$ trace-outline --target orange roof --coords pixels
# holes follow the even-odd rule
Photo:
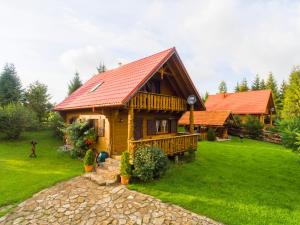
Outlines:
[[[206,109],[207,111],[224,110],[228,110],[235,114],[268,114],[268,107],[269,103],[274,108],[274,104],[271,90],[259,90],[257,91],[253,91],[233,93],[224,93],[213,95],[209,95],[205,103]]]
[[[232,116],[230,111],[194,111],[194,124],[197,125],[204,125],[219,126],[223,126],[228,118]],[[180,118],[179,123],[181,125],[189,125],[189,120],[190,112],[188,111]]]
[[[84,108],[125,105],[138,90],[145,83],[152,77],[169,58],[175,54],[179,62],[181,63],[181,61],[174,47],[144,58],[132,62],[111,70],[95,75],[82,86],[69,96],[62,102],[55,107],[56,111],[64,110]],[[182,63],[181,64],[188,78],[191,83],[192,89],[203,106],[204,107],[199,94],[191,81]]]

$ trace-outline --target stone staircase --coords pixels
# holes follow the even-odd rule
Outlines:
[[[120,181],[120,161],[117,159],[107,158],[104,163],[103,163],[99,166],[96,167],[94,172],[86,173],[82,176],[84,177],[91,180],[99,185],[104,186],[114,185]]]

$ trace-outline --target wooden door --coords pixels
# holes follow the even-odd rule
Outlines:
[[[140,117],[135,117],[134,120],[134,139],[137,140],[142,139],[143,137],[143,119]]]

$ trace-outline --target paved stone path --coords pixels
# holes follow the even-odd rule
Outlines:
[[[197,215],[175,205],[164,203],[150,196],[129,190],[125,187],[121,185],[113,186],[100,186],[91,181],[81,177],[77,177],[68,181],[57,184],[36,194],[31,198],[20,204],[11,212],[4,217],[0,218],[0,224],[67,224],[83,224],[87,225],[98,224],[102,225],[109,224],[154,224],[158,225],[163,224],[182,224],[186,225],[191,224],[220,224],[205,217]]]

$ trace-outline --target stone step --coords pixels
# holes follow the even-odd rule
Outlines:
[[[92,181],[101,186],[108,186],[113,185],[117,183],[119,183],[119,177],[108,177],[102,176],[98,174],[95,172],[91,172],[89,173],[85,173],[83,176],[83,177]]]

